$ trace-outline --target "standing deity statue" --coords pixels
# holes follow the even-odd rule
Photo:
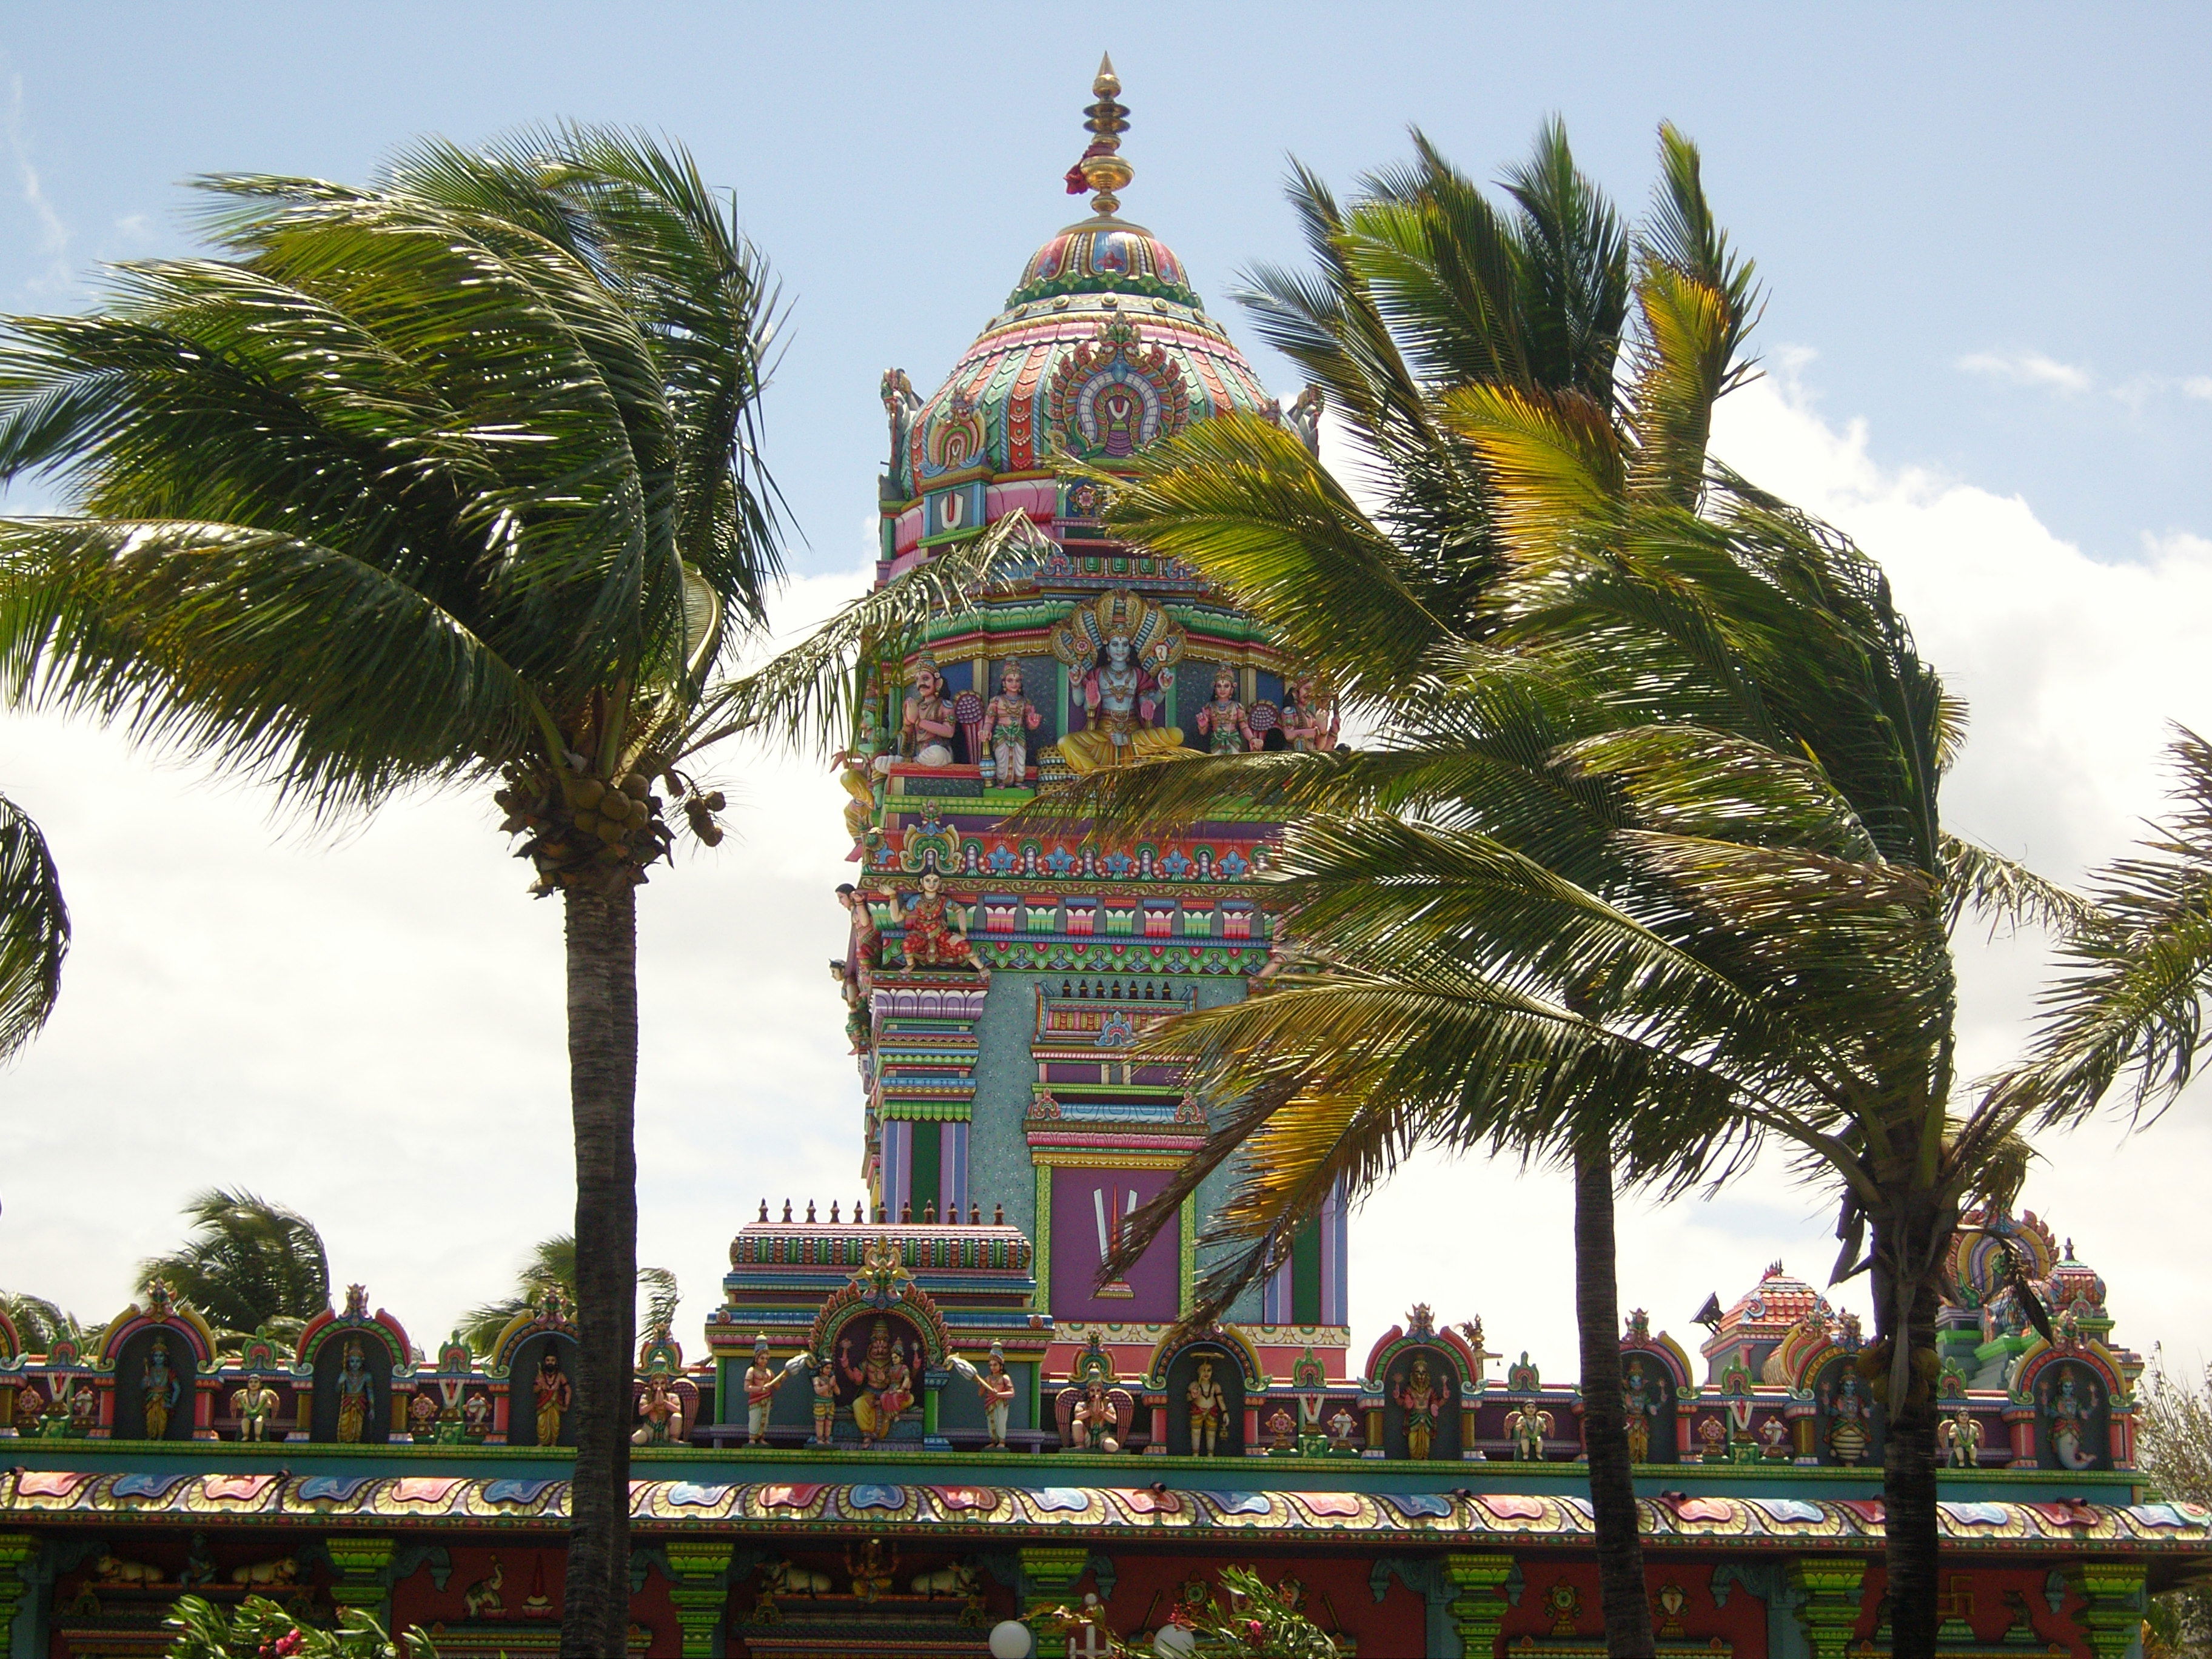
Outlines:
[[[1262,743],[1251,731],[1245,708],[1237,698],[1237,685],[1236,670],[1224,665],[1215,672],[1212,700],[1199,710],[1194,720],[1200,736],[1210,737],[1210,752],[1216,755],[1234,754],[1259,750]]]
[[[994,780],[1001,789],[1023,787],[1028,764],[1028,736],[1042,725],[1042,713],[1027,696],[1019,664],[1009,659],[1001,669],[1000,690],[987,706],[985,717]]]
[[[1640,1358],[1630,1358],[1625,1370],[1622,1390],[1626,1431],[1632,1462],[1650,1462],[1651,1425],[1661,1407],[1657,1392]]]
[[[1195,1376],[1186,1389],[1191,1455],[1215,1455],[1226,1424],[1228,1404],[1226,1391],[1214,1377],[1215,1362],[1210,1358],[1199,1358]]]
[[[1403,1411],[1408,1455],[1414,1460],[1426,1460],[1430,1455],[1446,1395],[1432,1376],[1426,1352],[1415,1352],[1405,1382],[1397,1391],[1398,1402]]]
[[[847,1379],[860,1387],[853,1404],[854,1419],[865,1444],[889,1437],[900,1415],[914,1402],[912,1372],[899,1346],[892,1340],[887,1322],[878,1317],[871,1328],[866,1350],[859,1363],[853,1360],[849,1336],[840,1342],[838,1367]]]
[[[536,1444],[549,1446],[558,1443],[563,1416],[571,1405],[573,1396],[570,1381],[561,1369],[555,1348],[550,1342],[544,1351],[534,1382]]]
[[[167,1438],[171,1416],[181,1399],[181,1381],[171,1366],[166,1337],[155,1335],[142,1370],[141,1386],[145,1437],[155,1441]]]
[[[902,905],[894,899],[895,919],[904,930],[903,950],[908,968],[969,966],[987,983],[991,971],[972,949],[967,933],[967,915],[963,908],[951,904],[943,893],[942,878],[933,867],[921,874],[919,894],[909,902]]]
[[[1871,1406],[1856,1370],[1847,1367],[1828,1400],[1830,1419],[1827,1438],[1832,1454],[1838,1463],[1854,1466],[1865,1459],[1871,1443]]]
[[[1978,1455],[1984,1436],[1983,1426],[1966,1408],[1962,1407],[1939,1425],[1939,1444],[1945,1452],[1947,1464],[1951,1467],[1973,1468],[1978,1466]]]
[[[1322,689],[1318,679],[1310,676],[1295,680],[1289,688],[1281,724],[1286,746],[1297,752],[1328,752],[1335,748],[1340,726],[1334,701]]]
[[[1533,1401],[1523,1403],[1506,1417],[1506,1426],[1515,1443],[1516,1458],[1522,1461],[1540,1462],[1544,1461],[1544,1440],[1553,1431],[1554,1420],[1552,1413],[1540,1408]]]
[[[813,1395],[811,1407],[815,1443],[824,1447],[831,1444],[835,1437],[835,1422],[837,1407],[837,1382],[835,1365],[825,1355],[816,1366],[811,1386]]]
[[[1002,1345],[994,1343],[988,1358],[986,1370],[976,1376],[975,1382],[984,1408],[991,1449],[1003,1449],[1006,1443],[1010,1411],[1016,1390],[1015,1382],[1006,1370]]]
[[[742,1378],[747,1407],[748,1444],[757,1446],[765,1443],[767,1426],[781,1376],[770,1364],[769,1340],[764,1333],[757,1334],[752,1351],[752,1363]]]
[[[373,1378],[365,1364],[362,1345],[358,1340],[348,1340],[336,1383],[337,1400],[337,1439],[343,1443],[358,1443],[362,1439],[364,1423],[373,1401]]]
[[[279,1396],[264,1376],[251,1374],[244,1385],[232,1393],[231,1411],[239,1422],[239,1436],[240,1442],[262,1442],[269,1438],[269,1428],[279,1405]]]

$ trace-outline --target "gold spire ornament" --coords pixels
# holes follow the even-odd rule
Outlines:
[[[1103,55],[1092,89],[1097,100],[1086,107],[1085,128],[1094,136],[1080,160],[1066,175],[1068,194],[1079,194],[1086,189],[1095,191],[1091,205],[1101,217],[1112,216],[1121,204],[1117,191],[1126,187],[1133,177],[1133,167],[1118,155],[1121,136],[1127,129],[1128,109],[1115,100],[1121,86],[1108,55]]]

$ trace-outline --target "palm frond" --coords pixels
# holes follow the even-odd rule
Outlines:
[[[32,1039],[51,1015],[58,998],[61,974],[71,938],[70,922],[53,858],[39,828],[15,803],[0,794],[0,1060],[12,1054]]]
[[[142,1291],[158,1278],[179,1298],[195,1305],[218,1328],[238,1333],[254,1333],[273,1319],[304,1320],[324,1310],[331,1299],[327,1253],[317,1228],[299,1212],[241,1189],[214,1188],[193,1195],[185,1208],[195,1231],[178,1250],[140,1263],[137,1285]]]

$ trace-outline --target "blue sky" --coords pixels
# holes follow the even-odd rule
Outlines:
[[[1402,154],[1411,123],[1483,177],[1522,152],[1543,115],[1564,114],[1585,166],[1630,208],[1644,199],[1655,124],[1672,118],[1704,144],[1713,199],[1771,288],[1761,346],[1817,352],[1801,376],[1831,419],[1867,418],[1878,458],[1936,468],[2014,495],[2097,557],[2136,557],[2144,533],[2212,530],[2212,314],[2204,305],[2212,132],[2202,118],[2212,20],[2201,8],[1369,5],[599,7],[527,5],[17,7],[0,32],[13,185],[0,179],[0,306],[19,310],[76,304],[93,261],[183,247],[180,179],[222,168],[359,177],[391,146],[426,131],[466,139],[555,116],[644,124],[682,138],[725,184],[794,298],[791,348],[770,406],[775,465],[807,543],[793,550],[799,568],[843,568],[872,496],[878,371],[900,363],[926,392],[991,312],[1033,245],[1073,213],[1060,186],[1098,51],[1114,51],[1134,115],[1127,212],[1170,238],[1223,316],[1237,269],[1297,254],[1279,180],[1291,152],[1339,182]],[[1255,349],[1263,379],[1286,395],[1291,374]]]
[[[80,306],[97,260],[184,252],[185,177],[228,169],[361,178],[392,147],[434,130],[463,141],[554,117],[644,124],[688,142],[781,273],[793,303],[788,351],[768,402],[769,458],[801,532],[782,624],[811,622],[852,590],[870,547],[884,367],[933,389],[1048,234],[1083,210],[1061,190],[1099,50],[1111,48],[1133,114],[1126,212],[1167,238],[1278,395],[1297,391],[1228,300],[1237,269],[1300,257],[1279,180],[1290,152],[1340,184],[1403,155],[1413,122],[1480,177],[1520,155],[1546,114],[1564,115],[1584,165],[1632,212],[1646,197],[1656,122],[1672,118],[1703,143],[1711,198],[1771,293],[1758,339],[1773,374],[1722,407],[1716,447],[1753,477],[1839,523],[1884,562],[1929,654],[1974,708],[1973,737],[1945,795],[1954,827],[2063,879],[2118,852],[2159,803],[2167,720],[2212,728],[2203,642],[2212,623],[2212,323],[2203,303],[2212,181],[2203,108],[2212,12],[2166,9],[1475,6],[997,8],[587,8],[18,6],[0,15],[0,311]],[[0,784],[47,829],[78,921],[60,1012],[0,1085],[10,1139],[0,1168],[0,1279],[103,1319],[123,1303],[130,1262],[175,1243],[177,1206],[196,1187],[238,1182],[297,1205],[324,1225],[338,1282],[362,1279],[429,1346],[455,1312],[501,1291],[532,1241],[564,1227],[570,1200],[556,910],[528,903],[487,802],[458,796],[402,802],[355,834],[310,842],[270,823],[265,799],[82,727],[36,717],[0,730]],[[641,897],[641,1249],[684,1277],[688,1327],[708,1304],[730,1231],[762,1199],[852,1197],[861,1106],[824,962],[842,950],[840,790],[811,762],[732,757],[732,841],[656,878]],[[1417,1298],[1565,1373],[1574,1351],[1563,1180],[1424,1158],[1353,1220],[1353,1353]],[[2027,1194],[2112,1278],[2123,1340],[2168,1340],[2186,1365],[2212,1342],[2212,1284],[2172,1243],[2172,1217],[2201,1209],[2212,1117],[2195,1101],[2133,1139],[2109,1121],[2052,1138]],[[1766,1166],[1708,1202],[1623,1209],[1622,1297],[1680,1330],[1709,1290],[1729,1298],[1777,1255],[1817,1277],[1832,1255],[1831,1199]],[[1965,945],[1962,1048],[1969,1073],[2004,1061],[2031,1018],[2042,950],[2035,939]],[[96,1147],[104,1226],[88,1237],[80,1195]]]

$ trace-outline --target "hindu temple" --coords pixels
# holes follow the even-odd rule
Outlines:
[[[851,1190],[737,1215],[720,1297],[697,1334],[649,1330],[637,1358],[630,1650],[641,1659],[1000,1653],[1025,1620],[1038,1654],[1103,1655],[1109,1635],[1146,1650],[1179,1608],[1218,1596],[1224,1567],[1250,1566],[1360,1658],[1590,1659],[1604,1651],[1577,1383],[1514,1347],[1513,1314],[1447,1283],[1377,1338],[1353,1340],[1346,1206],[1329,1203],[1279,1267],[1206,1329],[1186,1328],[1218,1176],[1118,1279],[1101,1274],[1128,1224],[1206,1136],[1208,1108],[1139,1047],[1149,1024],[1245,995],[1281,947],[1261,873],[1277,823],[1249,814],[1122,842],[1007,823],[1042,785],[1175,750],[1334,747],[1331,695],[1194,570],[1109,537],[1095,477],[1169,434],[1232,409],[1281,422],[1317,447],[1321,400],[1271,396],[1163,238],[1121,215],[1128,112],[1103,65],[1067,185],[1092,210],[1044,240],[969,349],[924,398],[902,370],[884,374],[879,580],[1022,517],[1030,550],[1014,575],[873,660],[843,770],[851,860],[823,886],[851,922],[837,975],[864,1106]],[[87,1342],[29,1352],[0,1318],[0,1620],[9,1659],[137,1659],[159,1651],[176,1597],[270,1595],[322,1620],[349,1606],[429,1631],[448,1659],[552,1652],[559,1637],[574,1329],[557,1296],[518,1316],[486,1350],[419,1337],[356,1286],[292,1343],[222,1352],[205,1319],[158,1289]],[[2118,1342],[2106,1283],[2043,1218],[1978,1214],[1949,1262],[1961,1299],[1941,1317],[1947,1656],[2123,1659],[2138,1650],[2145,1594],[2212,1564],[2212,1510],[2159,1498],[2133,1460],[2140,1356]],[[1682,1340],[1632,1312],[1620,1337],[1660,1650],[1712,1659],[1838,1659],[1883,1651],[1881,1413],[1863,1381],[1858,1321],[1777,1261]],[[2019,1305],[2025,1278],[2056,1316],[2046,1337]],[[981,210],[1033,210],[1017,186]]]

